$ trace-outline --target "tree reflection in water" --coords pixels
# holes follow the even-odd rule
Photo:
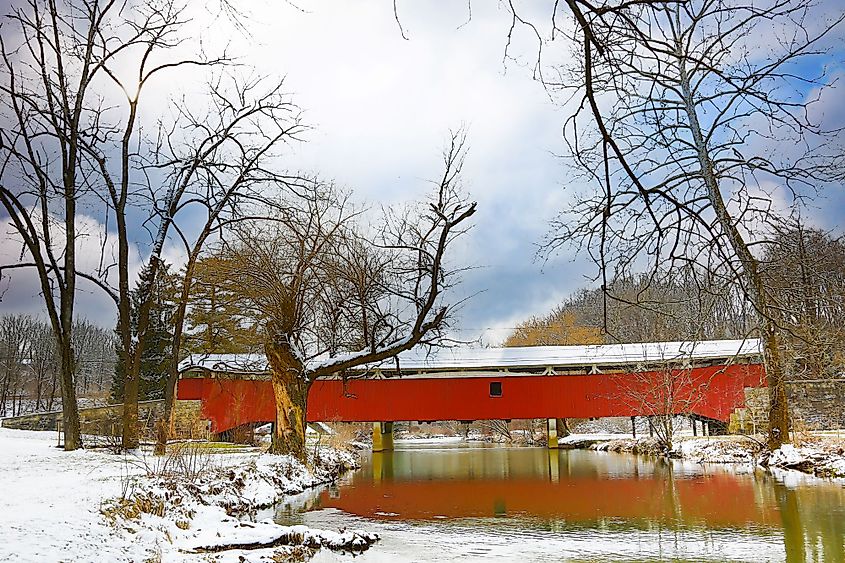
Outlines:
[[[396,521],[408,523],[461,522],[484,527],[496,526],[487,518],[504,519],[522,527],[557,534],[573,530],[648,533],[675,546],[690,541],[712,543],[716,553],[728,537],[743,542],[784,540],[784,557],[789,561],[845,561],[845,487],[829,481],[802,482],[788,486],[780,479],[749,467],[741,468],[617,454],[580,451],[552,451],[535,448],[474,447],[410,448],[371,455],[367,464],[335,489],[322,491],[309,510],[332,508],[373,521]]]

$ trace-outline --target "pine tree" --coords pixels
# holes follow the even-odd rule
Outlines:
[[[220,274],[225,257],[211,256],[197,262],[195,269],[190,299],[191,305],[187,318],[186,351],[193,353],[245,353],[261,347],[261,338],[257,331],[257,324],[250,314],[237,289]]]
[[[176,287],[177,276],[169,271],[169,267],[165,264],[159,271],[153,290],[154,297],[140,365],[139,400],[163,399],[164,388],[167,377],[168,363],[171,354],[172,328],[172,316],[175,309]],[[117,345],[118,358],[115,368],[111,391],[112,399],[116,402],[123,402],[126,373],[125,364],[121,346]],[[145,281],[148,271],[141,272],[141,277],[132,295],[132,321],[133,337],[137,336],[135,332],[137,324],[137,310],[139,299],[138,286]]]

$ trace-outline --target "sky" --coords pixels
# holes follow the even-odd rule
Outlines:
[[[459,312],[455,323],[457,337],[497,345],[520,320],[546,313],[573,291],[589,284],[596,267],[566,250],[546,261],[537,259],[537,250],[552,218],[565,207],[572,190],[580,188],[559,156],[566,151],[561,132],[567,112],[531,75],[537,44],[524,27],[515,29],[510,52],[514,60],[503,60],[511,19],[505,8],[497,3],[473,2],[471,20],[465,3],[422,1],[397,3],[401,31],[389,2],[252,2],[243,22],[247,33],[237,32],[221,20],[203,29],[203,48],[210,53],[224,48],[261,74],[285,77],[285,84],[310,128],[303,143],[292,146],[283,159],[291,169],[316,172],[351,190],[357,200],[373,206],[396,204],[421,198],[441,170],[441,153],[451,130],[466,127],[469,151],[462,179],[471,198],[479,203],[474,227],[455,250],[455,260],[475,267],[464,275],[454,299],[472,296]],[[38,312],[41,302],[35,284],[24,273],[2,282],[1,312]],[[114,306],[94,289],[80,292],[78,312],[104,326],[114,326]],[[810,211],[812,223],[827,229],[839,229],[845,215],[845,195],[839,194]],[[163,103],[172,91],[195,88],[199,76],[182,72],[157,85],[145,104]],[[7,239],[0,246],[0,260],[13,260],[16,249]],[[830,104],[830,111],[842,111],[842,103]],[[552,55],[565,60],[567,52],[560,50]],[[171,259],[178,264],[179,256],[173,249]],[[136,265],[142,251],[135,249]],[[92,232],[98,220],[90,218]]]
[[[504,62],[504,52],[510,20],[505,10],[492,3],[475,3],[470,23],[464,3],[405,2],[397,4],[402,30],[383,3],[316,3],[308,5],[309,14],[289,8],[274,6],[267,18],[254,11],[256,19],[275,23],[257,27],[253,38],[264,47],[258,63],[265,72],[283,68],[290,88],[305,109],[305,119],[316,127],[308,142],[298,147],[294,158],[300,166],[317,170],[354,189],[357,196],[371,203],[397,203],[420,197],[441,170],[441,153],[450,130],[465,126],[470,149],[464,170],[465,187],[478,206],[474,227],[455,256],[476,268],[465,275],[456,297],[473,296],[458,314],[458,337],[468,339],[482,336],[487,343],[499,342],[515,324],[533,314],[545,313],[572,291],[585,284],[590,265],[562,256],[545,265],[536,259],[537,247],[548,228],[548,222],[565,203],[566,170],[558,156],[564,149],[560,130],[565,114],[528,69],[537,49],[529,34],[518,32],[510,53],[518,60]]]

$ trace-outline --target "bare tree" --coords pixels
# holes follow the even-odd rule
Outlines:
[[[59,378],[60,358],[57,352],[56,340],[48,323],[38,323],[32,335],[32,341],[30,363],[33,379],[32,393],[35,401],[34,410],[39,411],[43,410],[52,411],[59,386]]]
[[[611,375],[616,381],[616,387],[620,390],[613,398],[628,406],[632,411],[640,413],[648,418],[650,427],[658,443],[665,453],[673,449],[673,441],[678,430],[678,416],[689,416],[695,413],[696,407],[701,405],[715,375],[695,371],[691,368],[682,366],[683,361],[660,365],[651,369],[636,370],[623,376]]]
[[[121,8],[114,3],[82,3],[70,11],[51,1],[32,0],[23,6],[10,9],[0,35],[2,110],[3,127],[0,131],[0,200],[23,246],[21,263],[0,266],[0,272],[15,267],[35,268],[61,359],[60,377],[66,450],[81,448],[75,385],[76,362],[72,339],[77,278],[77,207],[90,186],[80,165],[83,139],[98,117],[85,102],[93,93],[93,86],[103,72],[103,58],[96,45],[104,18]]]
[[[185,7],[172,0],[125,5],[117,11],[99,19],[96,33],[85,40],[98,55],[100,68],[122,95],[124,116],[118,116],[115,108],[97,108],[98,118],[81,144],[84,163],[99,186],[114,218],[117,250],[116,263],[107,263],[100,273],[100,286],[114,299],[118,312],[118,334],[120,339],[122,361],[126,368],[123,423],[123,448],[132,449],[139,445],[138,405],[139,373],[152,304],[154,286],[161,267],[161,256],[175,216],[184,205],[195,170],[190,164],[179,169],[178,180],[162,183],[165,189],[158,189],[161,174],[157,158],[161,148],[143,136],[139,109],[142,94],[152,81],[167,73],[187,67],[210,67],[225,64],[228,60],[225,55],[210,59],[200,55],[183,55]],[[131,296],[130,245],[133,237],[129,220],[132,208],[139,205],[147,208],[148,224],[153,231],[137,296],[137,305],[133,305]],[[118,279],[116,291],[108,285],[108,272],[115,265]]]
[[[170,181],[179,186],[173,197],[181,193],[177,212],[189,206],[202,212],[206,218],[193,238],[174,220],[173,227],[184,247],[186,259],[173,325],[172,353],[165,390],[164,418],[158,423],[156,453],[162,454],[173,427],[173,408],[178,375],[179,351],[182,347],[185,324],[197,262],[207,243],[219,236],[222,229],[244,221],[254,221],[273,213],[273,207],[262,194],[272,186],[281,186],[295,194],[300,189],[302,179],[276,169],[272,162],[279,156],[279,149],[296,140],[306,128],[299,119],[299,110],[284,92],[282,82],[268,83],[266,79],[237,80],[226,78],[212,83],[209,88],[210,103],[204,112],[181,104],[178,130],[192,132],[193,136],[180,139],[179,143],[168,143],[171,153],[159,165],[170,170]]]
[[[838,375],[845,365],[845,331],[841,322],[845,313],[845,241],[817,229],[808,229],[798,216],[776,229],[775,236],[766,243],[762,261],[762,273],[772,293],[779,314],[778,322],[787,329],[785,345],[789,357],[794,358],[790,376],[795,379],[812,379],[825,378]]]
[[[798,77],[791,71],[802,59],[825,53],[825,43],[845,18],[841,12],[824,21],[804,1],[780,0],[749,4],[712,0],[685,2],[634,2],[604,7],[571,0],[566,3],[575,16],[580,55],[577,66],[560,70],[559,79],[546,84],[576,93],[576,110],[566,124],[566,138],[579,167],[600,190],[579,198],[572,210],[555,222],[549,249],[574,242],[585,247],[600,268],[604,288],[613,277],[644,266],[654,274],[688,262],[702,265],[723,281],[736,280],[754,309],[764,346],[769,392],[769,448],[776,448],[789,436],[782,353],[782,330],[771,291],[761,273],[760,260],[752,248],[780,220],[766,186],[781,185],[797,204],[835,177],[835,167],[841,158],[834,144],[840,134],[813,122],[813,89],[823,90],[828,84],[825,76]],[[776,34],[772,41],[759,40],[771,32]]]
[[[241,290],[245,305],[253,310],[265,332],[264,352],[268,358],[277,409],[272,451],[304,457],[307,392],[318,377],[336,374],[343,376],[351,368],[388,359],[415,346],[437,342],[453,308],[444,302],[443,292],[453,283],[454,268],[446,267],[447,249],[466,228],[465,224],[477,207],[460,197],[459,178],[464,156],[464,137],[456,133],[445,155],[445,169],[432,198],[423,205],[398,213],[389,213],[381,232],[366,236],[359,220],[362,211],[351,205],[349,198],[331,186],[317,182],[300,190],[297,196],[284,198],[277,206],[276,219],[235,225],[222,250],[218,272]]]
[[[52,410],[58,388],[58,373],[61,362],[50,325],[41,319],[27,315],[0,315],[0,416],[14,416],[41,410]],[[113,334],[83,319],[74,323],[72,333],[77,366],[76,377],[76,392],[79,397],[102,398],[106,380],[105,376],[113,369],[115,355]]]
[[[117,309],[122,362],[128,367],[124,394],[123,446],[128,449],[138,447],[138,373],[148,327],[153,287],[158,276],[165,244],[173,238],[184,243],[189,263],[186,287],[190,285],[190,269],[200,249],[232,212],[260,181],[285,181],[285,175],[271,172],[266,164],[278,155],[275,149],[302,132],[297,110],[282,92],[280,81],[273,85],[240,71],[237,78],[219,72],[208,86],[210,103],[202,104],[202,96],[185,97],[173,107],[174,118],[147,113],[143,120],[141,99],[152,82],[187,68],[229,66],[228,56],[206,57],[199,46],[191,51],[186,7],[175,0],[146,0],[138,3],[73,1],[63,4],[35,1],[12,13],[24,36],[19,45],[4,49],[6,91],[13,100],[5,108],[14,127],[4,131],[3,202],[33,261],[4,267],[35,267],[39,271],[48,309],[55,310],[56,332],[71,358],[72,305],[77,275],[91,281],[109,294]],[[105,228],[100,265],[95,273],[80,273],[75,260],[76,205],[102,209]],[[130,246],[140,241],[144,274],[135,305],[131,298]],[[195,206],[206,212],[207,222],[196,237],[190,225],[177,225],[178,216],[190,215]],[[66,243],[57,249],[53,241],[57,217]],[[68,447],[78,446],[74,426],[68,423]],[[69,358],[65,387],[72,389],[72,362]],[[56,162],[61,162],[61,183],[51,176]],[[144,129],[158,116],[158,124],[149,136]],[[73,400],[62,400],[69,413],[75,409]],[[175,323],[181,326],[185,307],[183,303]],[[137,240],[146,229],[151,240]],[[52,290],[62,297],[55,305]],[[54,209],[56,201],[64,204],[63,210]],[[38,212],[31,219],[30,208]]]
[[[15,416],[22,413],[22,404],[29,368],[29,361],[33,343],[31,337],[38,324],[36,320],[27,315],[11,315],[0,317],[0,416]]]
[[[507,443],[513,443],[513,435],[511,432],[509,421],[501,420],[485,420],[483,421],[479,421],[478,424],[482,430],[488,432],[497,439],[505,441]]]
[[[77,319],[73,332],[74,345],[77,355],[77,393],[82,397],[104,400],[106,397],[116,361],[115,343],[114,332],[98,326],[86,319]]]

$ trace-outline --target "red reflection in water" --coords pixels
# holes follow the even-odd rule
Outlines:
[[[324,491],[320,498],[320,508],[335,508],[364,517],[383,519],[399,518],[404,520],[519,515],[587,523],[610,519],[657,522],[668,526],[687,525],[717,528],[753,525],[779,527],[781,520],[777,507],[756,500],[753,481],[739,479],[729,474],[713,474],[682,478],[649,475],[611,478],[605,476],[571,476],[553,480],[547,475],[542,478],[470,478],[415,480],[383,480],[372,475],[356,476],[352,483],[332,493]]]

